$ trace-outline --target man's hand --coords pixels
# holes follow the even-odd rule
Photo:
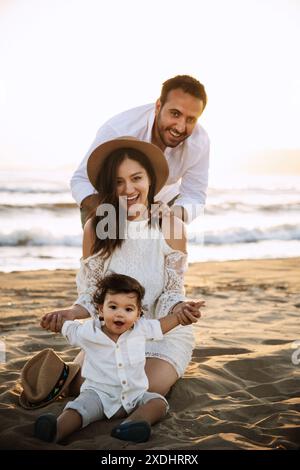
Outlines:
[[[81,208],[88,212],[92,212],[97,207],[99,200],[98,194],[92,194],[83,199],[83,200],[81,203]]]
[[[170,211],[171,209],[171,214],[177,217],[183,221],[183,222],[187,222],[188,218],[188,215],[186,211],[183,207],[178,205],[179,206],[171,206]]]
[[[174,205],[170,207],[169,205],[161,201],[156,201],[154,205],[151,206],[151,217],[158,217],[159,214],[161,214],[161,218],[166,217],[174,216],[185,222],[188,220],[188,216],[185,209],[181,206],[174,206]]]
[[[170,216],[171,214],[171,210],[169,206],[163,202],[161,201],[156,201],[155,203],[151,205],[151,217],[156,218],[154,217],[159,217],[159,215],[162,217]]]

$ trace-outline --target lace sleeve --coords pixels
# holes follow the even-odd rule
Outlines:
[[[78,293],[78,297],[75,303],[82,306],[88,311],[92,318],[98,318],[98,313],[95,305],[93,301],[93,297],[95,292],[98,281],[103,278],[106,268],[105,270],[107,264],[105,260],[99,256],[95,256],[85,260],[82,259],[79,271],[77,274],[76,279],[77,289]]]
[[[172,307],[178,302],[186,300],[184,285],[184,274],[187,268],[187,255],[178,251],[172,252],[165,257],[164,278],[164,289],[157,302],[155,310],[155,318],[161,318],[167,315]]]

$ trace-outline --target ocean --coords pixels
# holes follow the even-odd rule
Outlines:
[[[205,214],[188,226],[188,242],[189,262],[287,257],[300,256],[300,176],[265,176],[236,175],[228,180],[228,177],[211,178],[209,188]],[[19,270],[50,269],[78,269],[81,253],[82,233],[79,210],[72,198],[69,187],[71,172],[0,171],[0,271],[8,272]]]

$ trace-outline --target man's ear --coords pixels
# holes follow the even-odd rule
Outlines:
[[[156,115],[160,112],[162,105],[161,107],[161,103],[160,99],[157,99],[156,103],[155,104],[155,115]]]

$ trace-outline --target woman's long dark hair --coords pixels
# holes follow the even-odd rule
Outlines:
[[[115,208],[116,214],[116,225],[115,229],[116,237],[112,238],[109,237],[102,239],[97,236],[96,229],[99,222],[106,217],[104,215],[98,216],[94,213],[93,220],[93,225],[95,236],[95,242],[92,248],[92,253],[94,254],[99,252],[102,257],[106,259],[111,255],[116,248],[121,246],[124,241],[124,234],[120,233],[120,224],[122,231],[122,224],[119,223],[120,214],[119,199],[117,195],[117,172],[120,165],[126,158],[136,161],[145,169],[149,178],[150,182],[148,197],[148,208],[154,203],[156,183],[156,176],[152,165],[147,156],[138,150],[127,148],[123,148],[114,151],[106,157],[98,176],[96,183],[96,188],[99,194],[99,201],[98,205],[103,204],[110,204]],[[104,229],[106,233],[108,227],[105,225]]]

